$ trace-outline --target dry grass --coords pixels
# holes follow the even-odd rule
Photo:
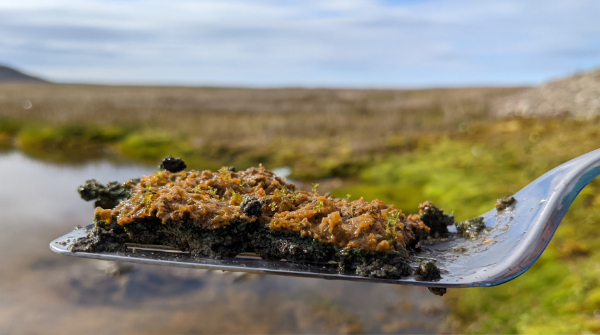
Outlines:
[[[403,130],[429,129],[453,123],[462,118],[483,117],[487,115],[489,102],[494,98],[518,91],[518,88],[477,88],[455,89],[401,90],[289,89],[199,88],[171,87],[127,87],[72,85],[0,85],[0,116],[37,121],[52,125],[80,123],[109,125],[143,124],[167,129],[205,141],[217,141],[227,138],[261,141],[280,136],[304,137],[341,136],[350,135],[357,138],[385,137],[387,133]],[[23,109],[23,101],[31,101],[31,109]]]
[[[91,152],[87,147],[81,148],[81,142],[110,142],[120,154],[154,163],[164,154],[177,154],[191,159],[192,167],[214,168],[224,164],[235,164],[241,167],[262,163],[273,165],[293,165],[296,177],[307,178],[350,175],[372,160],[374,155],[384,155],[410,144],[404,136],[416,132],[454,129],[463,120],[486,119],[492,99],[522,90],[518,88],[483,88],[404,90],[296,89],[194,88],[184,87],[128,87],[73,85],[0,85],[0,132],[13,132],[19,140],[18,145],[29,154],[51,158],[54,149],[63,156],[66,149],[73,149],[80,158],[83,152]]]

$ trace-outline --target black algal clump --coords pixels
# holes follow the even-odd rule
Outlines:
[[[515,198],[512,196],[507,196],[497,200],[495,207],[498,211],[501,211],[507,208],[516,202]]]
[[[247,216],[250,217],[260,217],[262,214],[262,204],[259,200],[254,197],[246,196],[243,200],[240,206],[241,211]]]
[[[439,269],[436,265],[434,260],[423,260],[418,267],[415,272],[415,276],[417,280],[426,281],[430,281],[434,280],[441,279],[441,273]]]
[[[430,228],[429,236],[434,237],[447,237],[449,232],[447,227],[450,225],[454,225],[454,216],[452,212],[450,215],[444,214],[443,210],[442,210],[435,206],[429,201],[427,201],[419,205],[419,210],[420,218],[426,226]]]
[[[167,156],[159,166],[160,171],[161,170],[165,170],[174,173],[179,172],[184,170],[188,167],[187,166],[184,161],[180,158],[175,158],[171,156]]]
[[[408,259],[403,255],[396,251],[390,251],[376,258],[374,257],[370,260],[366,260],[356,267],[356,274],[366,277],[377,278],[399,278],[411,275],[413,271],[407,263]]]
[[[439,269],[436,265],[434,260],[423,260],[418,267],[415,272],[415,276],[417,280],[424,281],[434,281],[442,278],[441,273]],[[428,287],[428,290],[435,295],[442,296],[447,292],[446,288],[434,287]]]
[[[116,181],[109,182],[105,185],[93,179],[86,181],[84,185],[80,185],[77,190],[83,200],[88,201],[95,200],[95,206],[107,209],[113,208],[122,201],[131,198],[131,189],[128,184],[122,184]],[[139,180],[135,180],[132,182],[139,182]]]
[[[456,224],[458,236],[465,238],[474,238],[478,236],[486,227],[484,221],[484,217],[475,217],[477,218],[470,219]]]
[[[447,293],[447,289],[442,287],[428,287],[428,290],[435,295],[442,296]]]

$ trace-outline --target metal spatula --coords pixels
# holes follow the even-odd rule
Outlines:
[[[482,215],[488,228],[485,233],[473,240],[458,238],[453,234],[450,238],[425,244],[421,247],[423,251],[415,256],[412,265],[416,267],[418,258],[435,260],[442,273],[442,278],[436,281],[419,281],[412,277],[397,279],[386,279],[362,277],[355,275],[339,274],[335,269],[314,265],[304,265],[283,261],[267,261],[246,253],[233,258],[217,260],[193,258],[183,252],[161,246],[129,245],[127,253],[107,253],[69,252],[69,246],[75,239],[85,236],[92,225],[71,232],[51,242],[50,247],[52,251],[64,255],[105,260],[205,269],[310,277],[424,286],[433,287],[460,287],[495,286],[511,280],[528,270],[541,255],[576,196],[584,187],[600,174],[600,149],[571,160],[548,172],[531,183],[514,195],[516,203],[502,211],[494,209]]]

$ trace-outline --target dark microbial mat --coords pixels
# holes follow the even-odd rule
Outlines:
[[[469,254],[464,250],[469,250],[467,244],[474,241],[456,238],[452,232],[450,237],[442,239],[423,241],[419,253],[411,257],[409,264],[413,270],[417,269],[422,261],[434,260],[441,273],[441,278],[424,280],[418,276],[407,276],[400,279],[390,279],[365,277],[350,273],[340,274],[336,266],[299,264],[283,260],[279,261],[264,260],[254,255],[244,254],[231,258],[215,259],[189,256],[189,254],[169,247],[146,245],[128,244],[127,251],[121,252],[71,252],[70,247],[77,240],[85,236],[95,225],[90,225],[84,228],[77,229],[53,241],[50,245],[52,251],[64,255],[112,261],[118,261],[178,267],[243,272],[319,278],[334,280],[345,280],[434,287],[438,286],[451,287],[463,287],[467,286],[459,282],[448,269],[462,255]]]

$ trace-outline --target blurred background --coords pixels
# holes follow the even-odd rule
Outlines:
[[[0,3],[0,279],[0,332],[8,334],[37,333],[466,333],[600,333],[600,181],[594,181],[581,192],[540,260],[523,276],[495,288],[453,289],[440,298],[421,288],[118,264],[57,256],[48,249],[49,242],[79,225],[91,224],[93,205],[80,200],[75,188],[89,179],[123,181],[156,171],[158,163],[167,155],[181,157],[195,170],[234,165],[240,170],[261,163],[270,169],[281,168],[301,187],[319,182],[319,190],[332,192],[334,196],[383,200],[412,214],[422,200],[430,200],[463,221],[491,209],[497,198],[513,193],[556,165],[600,147],[600,4],[596,1],[468,1],[464,0],[200,1],[23,0]]]

